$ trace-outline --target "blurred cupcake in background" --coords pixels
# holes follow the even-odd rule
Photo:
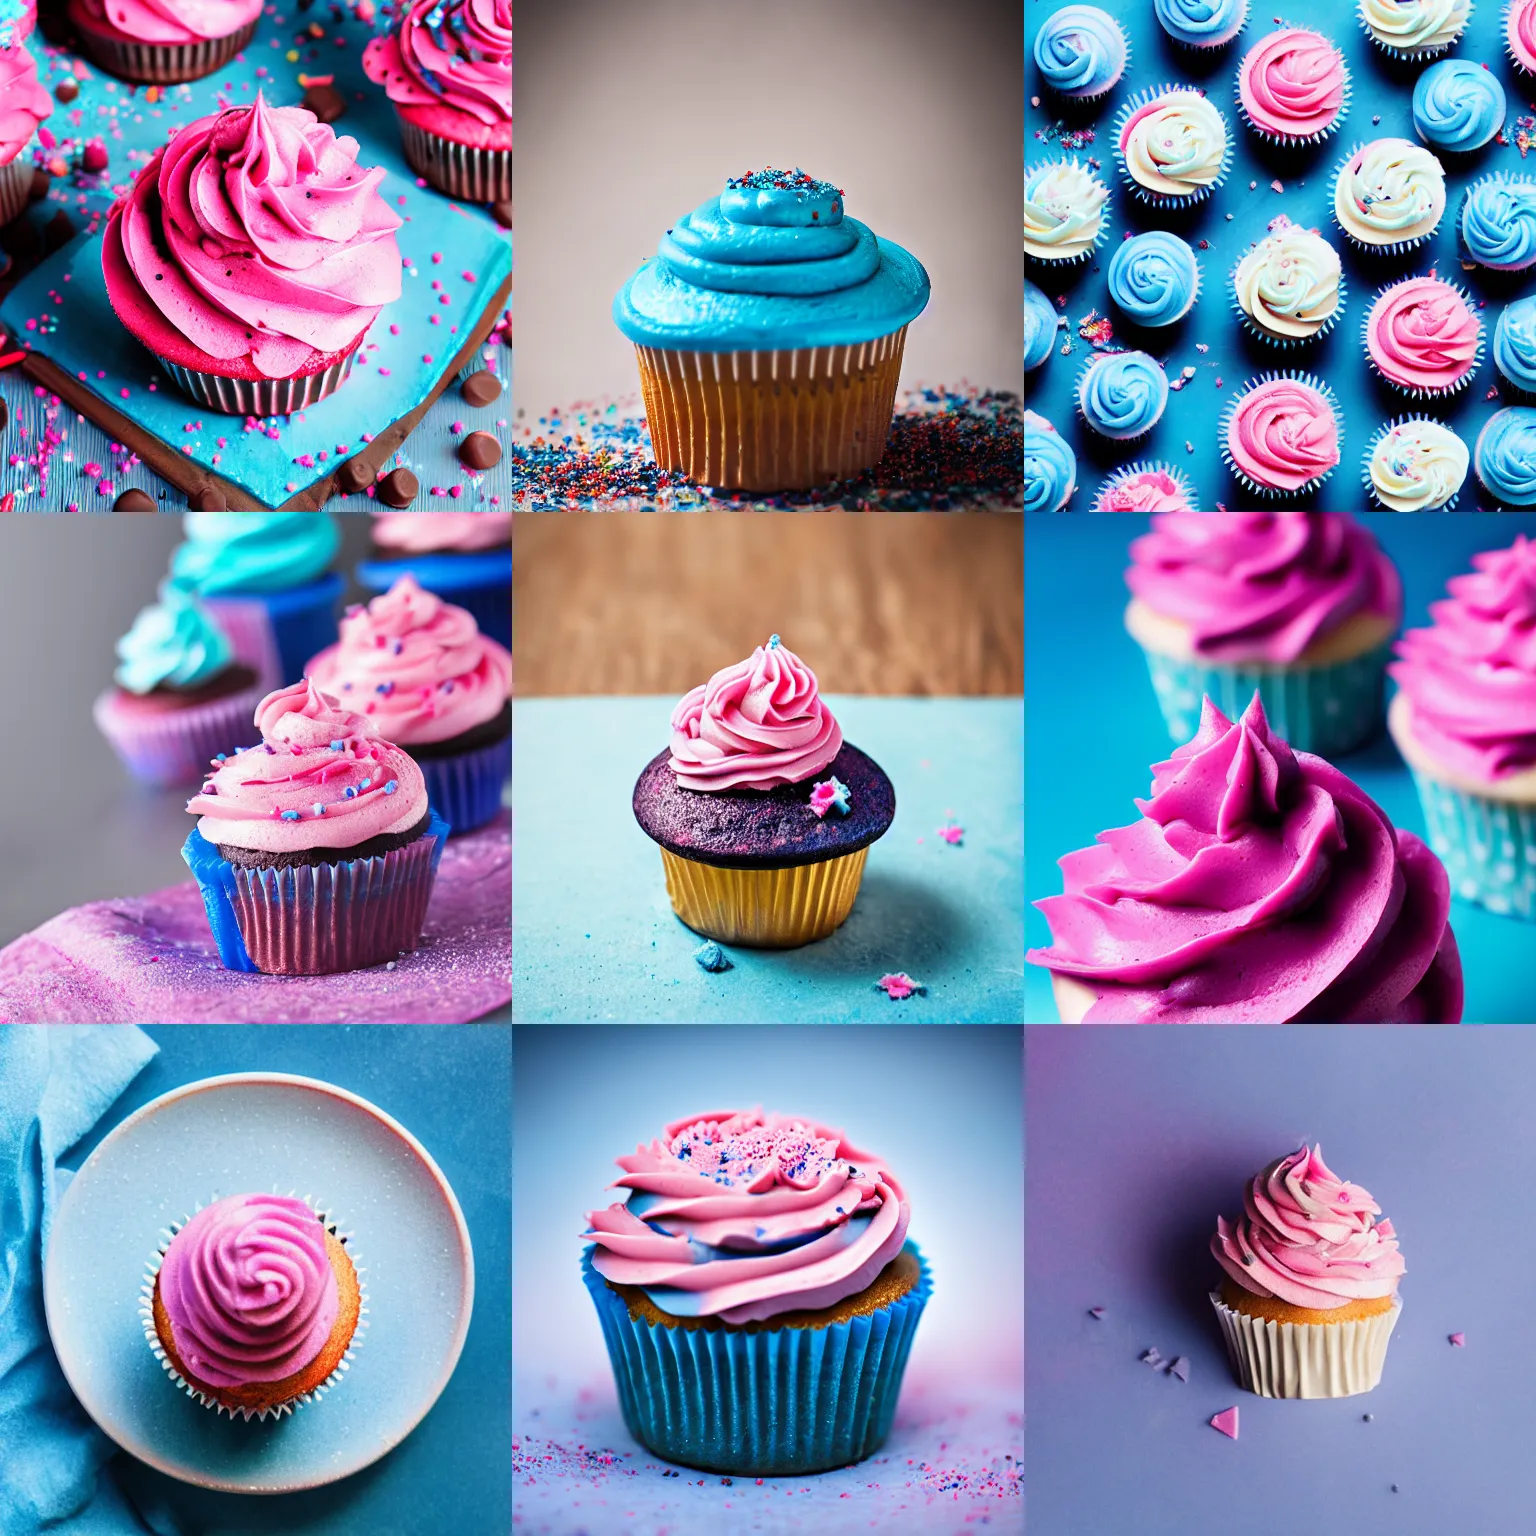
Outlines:
[[[372,528],[373,558],[361,563],[356,573],[359,584],[375,592],[389,590],[402,575],[410,574],[423,588],[472,613],[481,632],[508,648],[511,643],[511,551],[512,521],[510,512],[440,513],[374,512]]]
[[[105,70],[129,82],[166,85],[198,80],[216,71],[249,44],[262,11],[262,0],[112,0],[68,0],[67,14],[82,51]]]

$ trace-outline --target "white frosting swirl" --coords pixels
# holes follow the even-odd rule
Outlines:
[[[1362,23],[1375,41],[1405,54],[1414,54],[1447,48],[1458,38],[1466,25],[1471,8],[1470,0],[1359,0],[1358,11]]]
[[[1094,174],[1076,162],[1051,162],[1026,181],[1023,232],[1023,252],[1038,259],[1057,261],[1074,260],[1093,248],[1100,237],[1108,189]]]
[[[1142,105],[1133,105],[1119,129],[1118,148],[1129,176],[1141,189],[1165,197],[1187,197],[1203,193],[1221,180],[1228,148],[1228,134],[1224,118],[1206,98],[1192,89],[1176,88],[1161,92]]]
[[[1334,212],[1341,229],[1364,245],[1386,245],[1423,238],[1437,227],[1445,206],[1444,174],[1438,159],[1429,150],[1401,138],[1382,138],[1358,148],[1341,164],[1335,184]]]
[[[1469,469],[1469,451],[1460,437],[1442,423],[1428,418],[1415,418],[1393,424],[1374,441],[1367,466],[1374,493],[1383,506],[1400,513],[1433,510],[1443,507],[1459,493]]]
[[[1332,246],[1315,232],[1287,222],[1274,230],[1240,261],[1233,277],[1235,297],[1243,310],[1262,330],[1279,337],[1305,340],[1317,334],[1338,310],[1341,272],[1340,258]]]

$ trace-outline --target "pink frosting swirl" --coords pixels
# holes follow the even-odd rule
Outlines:
[[[1377,614],[1396,622],[1402,614],[1402,588],[1396,569],[1369,532],[1346,513],[1248,512],[1223,514],[1171,513],[1154,516],[1151,531],[1130,544],[1132,563],[1125,578],[1131,591],[1157,613],[1188,625],[1195,652],[1212,660],[1293,663],[1313,644],[1358,614]]]
[[[1481,781],[1494,781],[1536,766],[1536,544],[1520,534],[1510,548],[1473,554],[1474,573],[1454,577],[1446,584],[1451,596],[1430,605],[1433,627],[1409,630],[1396,646],[1399,659],[1388,669],[1412,703],[1412,732],[1438,760]]]
[[[585,1239],[597,1244],[592,1265],[608,1281],[643,1288],[659,1308],[675,1316],[715,1316],[733,1324],[765,1319],[790,1310],[825,1308],[868,1287],[903,1248],[910,1213],[900,1185],[878,1159],[855,1148],[838,1132],[800,1118],[765,1112],[758,1108],[692,1116],[665,1126],[664,1137],[616,1161],[625,1173],[611,1185],[632,1190],[627,1202],[589,1213]]]
[[[381,738],[372,721],[345,708],[308,679],[267,695],[257,707],[255,721],[264,743],[215,761],[201,792],[188,802],[187,812],[200,817],[198,829],[209,843],[275,853],[294,852],[320,847],[350,848],[372,837],[408,831],[427,813],[427,797],[421,770],[405,751]]]
[[[1464,296],[1453,285],[1432,277],[1412,278],[1389,287],[1376,299],[1365,324],[1366,343],[1373,360],[1387,380],[1408,388],[1421,388],[1432,392],[1450,389],[1469,373],[1477,361],[1481,326]]]
[[[99,30],[114,32],[141,43],[178,45],[229,37],[257,18],[261,14],[262,0],[75,0],[89,23]]]
[[[1319,757],[1296,753],[1269,728],[1258,694],[1235,726],[1207,698],[1198,736],[1155,767],[1151,798],[1137,803],[1141,821],[1099,834],[1094,846],[1062,857],[1065,894],[1037,901],[1053,932],[1053,946],[1028,952],[1029,961],[1086,983],[1097,995],[1085,1023],[1459,1022],[1462,1004],[1460,961],[1448,923],[1450,886],[1444,868],[1418,837],[1395,830],[1383,811],[1343,774]]]
[[[446,106],[477,121],[496,141],[493,147],[511,148],[513,104],[513,45],[511,0],[409,0],[394,30],[369,42],[363,56],[364,71],[373,82],[383,85],[390,100],[404,108]]]
[[[344,353],[401,290],[401,258],[393,233],[402,222],[377,193],[384,169],[362,170],[357,164],[358,145],[300,107],[272,108],[259,92],[255,104],[206,117],[183,128],[151,158],[110,212],[103,248],[104,271],[112,306],[154,351],[194,367],[198,355],[247,369],[242,376],[288,378],[323,356]]]
[[[511,512],[462,513],[375,512],[373,516],[372,541],[379,548],[415,554],[441,551],[472,552],[499,548],[511,542]]]
[[[365,715],[383,737],[405,746],[445,741],[496,717],[511,696],[512,658],[504,646],[480,634],[472,614],[421,588],[409,573],[366,606],[352,605],[340,624],[340,641],[310,660],[305,672],[315,685]]]
[[[1299,378],[1275,377],[1259,382],[1238,400],[1227,427],[1226,447],[1237,469],[1257,484],[1272,489],[1297,491],[1332,470],[1339,463],[1338,426],[1332,406],[1321,392]]]
[[[328,1257],[324,1228],[318,1216],[300,1200],[277,1195],[251,1194],[227,1197],[197,1213],[172,1239],[159,1272],[159,1289],[178,1356],[199,1383],[220,1388],[283,1380],[313,1363],[326,1343],[339,1313],[339,1287]]]
[[[819,694],[816,675],[774,635],[745,661],[723,669],[684,696],[673,711],[670,765],[682,788],[704,791],[744,788],[765,790],[810,779],[833,761],[842,745],[842,731]]]
[[[1307,29],[1288,28],[1268,35],[1247,54],[1240,69],[1238,87],[1244,111],[1257,128],[1277,136],[1307,138],[1330,127],[1342,112],[1348,77],[1342,54],[1326,37]]]
[[[1244,1195],[1245,1215],[1232,1224],[1220,1215],[1210,1245],[1212,1254],[1235,1283],[1255,1296],[1276,1298],[1297,1307],[1331,1311],[1354,1301],[1395,1296],[1405,1266],[1391,1221],[1379,1218],[1381,1209],[1366,1190],[1341,1180],[1324,1164],[1319,1146],[1301,1149],[1270,1164],[1252,1179]]]
[[[51,113],[52,99],[38,80],[35,60],[26,47],[18,45],[0,49],[0,167],[15,160],[32,140],[39,123]]]

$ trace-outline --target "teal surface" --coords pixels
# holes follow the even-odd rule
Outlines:
[[[703,940],[676,919],[668,902],[658,848],[636,825],[630,804],[640,770],[666,743],[673,696],[514,700],[513,1015],[516,1022],[1018,1023],[1023,1006],[1023,719],[1020,699],[828,697],[847,740],[869,753],[894,781],[898,809],[891,830],[871,848],[858,898],[848,921],[828,939],[791,951],[727,948],[733,969],[708,974],[692,958]],[[896,1003],[876,986],[882,974],[899,970],[926,984],[927,992]],[[951,818],[966,829],[959,847],[935,835]]]

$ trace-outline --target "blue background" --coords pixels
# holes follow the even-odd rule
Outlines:
[[[1078,489],[1069,506],[1087,511],[1105,475],[1085,451],[1086,432],[1075,410],[1075,383],[1093,348],[1075,330],[1090,309],[1113,318],[1117,346],[1147,349],[1164,364],[1171,381],[1188,365],[1199,370],[1181,392],[1169,394],[1169,407],[1145,446],[1113,458],[1108,468],[1135,459],[1164,459],[1192,476],[1201,510],[1253,505],[1221,461],[1215,421],[1246,380],[1273,369],[1301,368],[1325,379],[1338,398],[1343,421],[1340,464],[1312,502],[1294,503],[1348,511],[1363,504],[1361,470],[1368,443],[1380,425],[1408,412],[1442,417],[1472,449],[1485,420],[1506,401],[1483,399],[1498,378],[1490,354],[1495,323],[1505,303],[1536,289],[1536,273],[1513,292],[1490,288],[1482,271],[1463,272],[1457,259],[1456,216],[1466,186],[1497,170],[1536,176],[1536,160],[1524,161],[1513,141],[1515,118],[1534,113],[1502,49],[1502,0],[1477,0],[1468,31],[1449,56],[1488,65],[1505,88],[1508,145],[1489,144],[1464,168],[1446,169],[1447,209],[1437,234],[1416,253],[1386,267],[1350,253],[1332,218],[1333,172],[1356,143],[1393,136],[1418,143],[1410,109],[1415,71],[1397,71],[1365,36],[1356,17],[1356,0],[1289,0],[1281,7],[1253,0],[1244,32],[1210,61],[1174,48],[1156,19],[1151,0],[1093,0],[1121,23],[1131,43],[1131,68],[1090,117],[1074,116],[1072,126],[1089,122],[1098,135],[1076,158],[1097,157],[1110,192],[1110,229],[1099,256],[1064,278],[1030,261],[1025,274],[1053,300],[1069,293],[1070,330],[1057,336],[1057,353],[1026,378],[1025,401],[1067,437],[1078,457]],[[1383,285],[1431,270],[1470,292],[1484,327],[1485,359],[1456,405],[1411,405],[1389,390],[1368,369],[1360,332],[1373,298]],[[1131,94],[1168,83],[1200,86],[1226,119],[1235,152],[1228,178],[1189,220],[1166,221],[1133,200],[1120,179],[1113,151],[1115,115]],[[1237,262],[1280,212],[1304,227],[1317,229],[1340,251],[1347,283],[1347,310],[1321,345],[1283,353],[1248,338],[1232,312],[1230,276]],[[1276,18],[1321,32],[1342,50],[1351,76],[1350,106],[1337,133],[1300,160],[1268,150],[1237,114],[1234,83],[1243,56],[1273,29]],[[1196,306],[1184,321],[1141,340],[1122,336],[1121,316],[1108,302],[1108,261],[1125,234],[1170,227],[1194,245],[1203,280]],[[1026,166],[1059,157],[1064,151],[1035,137],[1056,118],[1033,58],[1034,35],[1062,0],[1026,0]],[[1494,505],[1470,469],[1459,506],[1462,511]],[[1058,350],[1069,333],[1075,350],[1064,358]]]
[[[1097,832],[1135,820],[1134,797],[1147,795],[1152,763],[1166,759],[1173,746],[1157,706],[1141,650],[1124,631],[1123,614],[1129,595],[1123,580],[1129,542],[1150,526],[1145,515],[1029,518],[1026,524],[1026,695],[1029,701],[1026,753],[1026,888],[1030,902],[1062,890],[1057,858],[1090,844]],[[1517,533],[1536,536],[1536,514],[1472,516],[1376,514],[1361,517],[1397,564],[1405,585],[1405,626],[1428,624],[1427,604],[1444,596],[1445,580],[1469,569],[1472,552],[1510,545]],[[1536,976],[1531,961],[1536,935],[1530,924],[1454,899],[1450,916],[1467,979],[1465,1020],[1472,1023],[1536,1023]],[[1364,749],[1339,759],[1339,766],[1384,808],[1394,824],[1424,836],[1424,821],[1413,781],[1385,733]],[[1045,970],[1026,966],[1026,1021],[1051,1022],[1057,1018]],[[1050,930],[1032,905],[1025,916],[1028,947],[1048,945]]]
[[[1027,1030],[1027,1397],[1031,1528],[1046,1532],[1228,1536],[1228,1532],[1510,1536],[1530,1529],[1536,1401],[1529,1388],[1536,1319],[1508,1281],[1536,1263],[1536,1232],[1511,1212],[1527,1210],[1536,1171],[1536,1127],[1528,1110],[1536,1083],[1536,1035],[1521,1031],[1337,1027],[1279,1030],[1129,1027]],[[1207,1248],[1217,1215],[1237,1216],[1247,1179],[1306,1140],[1318,1142],[1332,1170],[1370,1190],[1402,1239],[1404,1308],[1389,1345],[1382,1382],[1372,1393],[1341,1400],[1264,1400],[1237,1387],[1207,1295],[1220,1273]],[[1149,1346],[1192,1365],[1187,1385],[1139,1362]],[[1241,1437],[1234,1443],[1207,1426],[1212,1414],[1238,1404]],[[1447,1342],[1464,1330],[1465,1349]]]

